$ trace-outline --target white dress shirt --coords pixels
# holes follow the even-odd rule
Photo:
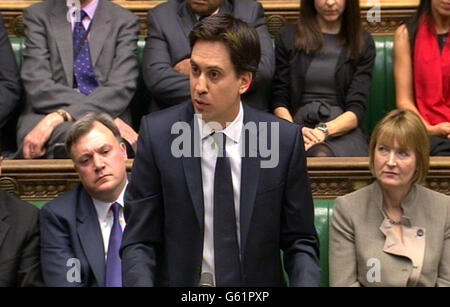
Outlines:
[[[197,119],[199,125],[202,142],[201,151],[201,165],[204,203],[204,235],[203,250],[202,273],[208,273],[212,274],[215,285],[214,241],[214,233],[213,229],[214,223],[213,217],[214,199],[214,181],[215,167],[218,151],[218,149],[211,134],[214,130],[206,123],[202,119],[198,118]],[[229,157],[232,177],[237,235],[239,247],[240,245],[240,197],[241,175],[241,134],[243,126],[243,108],[241,102],[238,116],[222,131],[226,137],[226,156]]]
[[[112,210],[110,210],[112,203],[106,203],[96,199],[92,198],[95,208],[97,212],[98,219],[102,234],[105,256],[105,260],[106,260],[109,242],[110,235],[114,220],[114,216]],[[126,225],[123,212],[124,200],[124,194],[128,183],[127,181],[124,188],[118,198],[115,202],[119,203],[120,207],[119,214],[119,222],[121,226],[123,231]]]

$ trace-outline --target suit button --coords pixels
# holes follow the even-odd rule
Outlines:
[[[417,230],[417,236],[419,237],[423,236],[424,233],[422,229],[418,229],[420,230]]]

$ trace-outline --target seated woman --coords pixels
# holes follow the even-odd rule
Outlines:
[[[450,156],[450,29],[450,6],[448,1],[438,0],[421,0],[417,12],[404,24],[396,30],[394,44],[394,71],[397,107],[401,109],[410,109],[420,116],[430,137],[431,149],[430,155],[441,156]]]
[[[330,244],[330,286],[450,286],[450,197],[419,185],[426,177],[429,165],[429,139],[422,121],[414,112],[407,110],[393,110],[374,129],[369,146],[370,156],[369,160],[371,172],[376,179],[373,184],[336,199],[331,225]]]
[[[366,109],[366,101],[370,88],[375,55],[375,49],[372,37],[361,29],[359,0],[301,0],[300,17],[296,25],[289,25],[282,29],[276,40],[276,69],[273,82],[272,105],[275,115],[303,126],[302,133],[308,156],[367,156],[367,139],[362,129],[363,116]]]

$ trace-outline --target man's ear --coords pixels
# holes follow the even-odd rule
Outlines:
[[[250,72],[243,72],[240,76],[240,80],[241,84],[239,88],[239,94],[241,95],[248,91],[252,83],[253,79],[252,73]]]
[[[121,142],[120,145],[121,153],[123,156],[125,161],[126,160],[128,159],[127,155],[127,151],[126,146],[124,142]]]

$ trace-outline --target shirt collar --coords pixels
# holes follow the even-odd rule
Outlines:
[[[220,7],[216,9],[213,13],[206,17],[208,17],[219,13]],[[197,20],[199,20],[201,16],[197,14],[195,14]]]
[[[95,14],[96,9],[98,5],[99,0],[95,0],[93,1],[85,7],[83,9],[86,13],[90,20],[92,20]],[[72,8],[75,3],[75,1],[73,0],[66,0],[66,4],[70,10],[70,8]]]
[[[244,114],[242,103],[240,103],[239,111],[237,116],[235,118],[231,123],[227,123],[227,126],[220,132],[222,132],[235,143],[239,143],[243,126],[243,120]],[[196,116],[197,122],[200,128],[200,134],[202,140],[211,135],[214,131],[218,131],[206,123],[208,122],[203,121],[200,116]]]
[[[108,202],[104,202],[97,199],[92,198],[92,200],[96,209],[98,216],[99,219],[102,220],[106,219],[106,217],[108,213],[112,203]],[[119,196],[113,203],[116,202],[122,207],[124,207],[124,196],[128,182],[129,181],[127,181]]]

